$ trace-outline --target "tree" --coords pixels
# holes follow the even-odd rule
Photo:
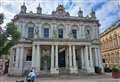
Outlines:
[[[11,22],[6,25],[6,30],[1,32],[0,33],[0,56],[2,56],[4,54],[8,54],[9,53],[9,49],[13,46],[19,41],[20,37],[20,33],[21,32],[17,31],[17,28],[15,24],[13,23],[15,22]]]
[[[3,17],[4,17],[2,13],[0,13],[0,24],[4,23],[3,22]]]

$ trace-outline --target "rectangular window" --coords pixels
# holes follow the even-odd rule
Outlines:
[[[58,29],[58,36],[59,38],[63,38],[63,29]]]
[[[44,38],[49,38],[49,28],[44,28]]]
[[[77,30],[74,29],[72,30],[73,38],[77,38]]]
[[[26,55],[26,61],[32,61],[32,50],[30,49],[28,49]]]
[[[26,59],[26,61],[32,61],[32,55],[31,54],[27,54]]]
[[[33,38],[33,33],[34,29],[31,27],[29,27],[28,30],[28,38]]]

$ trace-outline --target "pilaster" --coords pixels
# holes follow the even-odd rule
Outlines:
[[[76,55],[75,50],[75,46],[74,44],[72,48],[73,50],[73,71],[74,73],[78,73],[78,69],[76,63]]]

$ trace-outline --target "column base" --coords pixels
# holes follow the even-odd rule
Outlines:
[[[104,66],[100,67],[101,68],[101,72],[104,73],[104,68],[102,67]]]
[[[15,76],[22,76],[23,74],[23,73],[22,69],[14,68],[10,69],[9,67],[8,75]]]
[[[94,74],[95,73],[95,69],[92,67],[88,67],[86,70],[86,72],[90,74]]]
[[[51,68],[50,73],[53,74],[59,74],[59,69],[57,68]]]
[[[85,70],[85,67],[82,66],[82,70]]]
[[[77,67],[73,68],[70,68],[70,73],[73,74],[71,73],[77,74],[78,72],[78,71]]]
[[[40,75],[40,67],[36,67],[35,70],[37,76]]]

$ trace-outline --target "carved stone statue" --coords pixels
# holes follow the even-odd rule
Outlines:
[[[53,32],[53,38],[58,38],[57,34],[57,30],[54,29]]]
[[[38,38],[39,34],[39,29],[40,28],[36,27],[34,29],[34,38]]]
[[[68,16],[71,15],[67,12],[66,12],[64,7],[62,6],[64,5],[58,5],[58,8],[57,6],[56,11],[52,11],[52,15],[63,16]]]
[[[90,37],[90,29],[86,29],[85,33],[86,39],[88,39],[89,41]]]
[[[73,39],[73,33],[70,31],[68,35],[69,39]]]

